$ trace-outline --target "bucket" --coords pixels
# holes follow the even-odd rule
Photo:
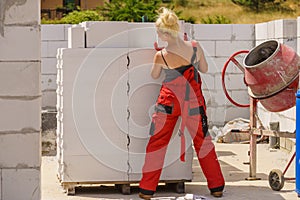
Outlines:
[[[248,92],[250,96],[257,99],[261,99],[269,97],[283,90],[291,84],[298,77],[299,57],[292,48],[285,45],[281,44],[274,40],[269,40],[259,45],[251,50],[246,56],[243,61],[245,69],[245,81],[248,87]]]
[[[293,49],[274,40],[269,40],[252,49],[246,56],[243,61],[245,69],[244,76],[245,74],[245,82],[248,87],[248,92],[251,97],[258,99],[267,110],[273,112],[278,112],[286,110],[294,106],[296,102],[294,96],[297,90],[299,78],[299,74],[298,69],[300,65],[300,59]]]

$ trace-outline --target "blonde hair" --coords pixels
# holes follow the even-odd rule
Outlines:
[[[164,7],[163,7],[158,10],[159,16],[157,20],[156,21],[156,26],[158,29],[160,31],[169,33],[171,36],[176,37],[178,36],[179,28],[178,18],[174,12]]]

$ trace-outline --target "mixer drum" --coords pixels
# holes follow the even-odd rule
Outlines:
[[[295,94],[297,90],[299,73],[298,69],[300,65],[300,59],[293,49],[274,40],[269,40],[259,45],[251,50],[244,59],[243,62],[245,69],[245,81],[248,87],[248,92],[251,97],[259,100],[266,109],[272,112],[276,112],[283,111],[292,107],[295,105]]]

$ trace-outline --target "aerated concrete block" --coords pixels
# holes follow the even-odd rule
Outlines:
[[[50,90],[46,91],[48,90],[42,92],[42,109],[54,109],[56,108],[57,100],[57,96],[56,91],[50,91],[52,90],[48,91]]]
[[[85,32],[84,27],[77,25],[78,26],[73,26],[68,28],[68,48],[84,48],[85,46]]]
[[[249,108],[243,108],[239,107],[234,106],[227,108],[225,112],[225,120],[223,121],[230,121],[237,118],[243,118],[248,119],[250,115],[250,111]]]
[[[0,62],[0,85],[5,86],[0,88],[0,96],[36,96],[40,95],[40,83],[39,85],[40,79],[40,62]]]
[[[296,52],[297,50],[297,38],[292,38],[288,39],[277,39],[278,42],[287,46],[291,48]]]
[[[255,29],[254,25],[250,24],[233,24],[232,26],[233,36],[233,40],[251,40],[249,41],[255,40]]]
[[[6,151],[0,151],[1,168],[34,168],[40,166],[40,154],[39,150],[40,144],[40,132],[32,133],[23,132],[18,133],[8,133],[10,132],[0,134],[0,142],[1,148],[6,149]]]
[[[143,48],[147,47],[150,48],[154,48],[154,42],[158,41],[157,40],[157,37],[155,25],[154,23],[129,23],[128,26],[129,44],[129,48]]]
[[[217,41],[216,44],[216,56],[220,56],[225,57],[223,56],[228,56],[228,57],[232,55],[232,54],[242,50],[249,50],[253,48],[254,46],[254,41]]]
[[[281,38],[285,39],[290,38],[296,38],[297,36],[297,21],[293,19],[282,19],[280,20],[275,20],[275,38],[281,39]]]
[[[216,56],[216,42],[214,41],[198,41],[198,42],[202,48],[205,55],[206,56],[212,56],[210,57]]]
[[[6,26],[4,30],[4,37],[0,35],[0,61],[33,61],[40,60],[41,51],[40,50],[40,44],[41,44],[39,27],[29,27],[23,26],[25,27]]]
[[[275,21],[270,21],[268,22],[267,23],[267,38],[264,38],[269,40],[271,39],[275,39],[276,38],[275,33]]]
[[[40,117],[41,97],[34,99],[31,100],[30,97],[18,97],[20,98],[12,99],[0,99],[0,111],[1,109],[0,116],[0,130],[1,132],[10,131],[33,130],[35,131],[40,130]]]
[[[42,57],[52,58],[56,58],[58,49],[61,48],[67,48],[68,46],[68,41],[45,41],[47,50],[46,48],[45,52]]]
[[[42,91],[49,90],[54,90],[54,92],[57,88],[57,82],[56,84],[57,75],[45,74],[46,75],[42,75],[41,80],[42,78],[41,83],[41,87]]]
[[[41,73],[42,75],[49,74],[57,74],[57,59],[55,58],[41,58]]]
[[[40,179],[41,177],[40,173],[41,173],[39,169],[2,169],[2,199],[5,200],[25,200],[23,199],[39,200],[41,197]]]
[[[42,41],[61,41],[65,40],[65,25],[63,24],[45,24],[41,25],[41,37]]]
[[[255,39],[258,40],[264,40],[268,38],[268,23],[266,22],[262,23],[259,23],[255,24]]]
[[[128,33],[128,22],[122,22],[101,21],[97,22],[85,22],[81,23],[84,28],[85,26],[86,32],[86,47],[89,48],[94,48],[92,47],[101,48],[114,48],[118,47],[120,48],[124,48],[128,47],[129,36]]]
[[[29,25],[36,26],[39,24],[40,20],[40,1],[33,0],[21,1],[23,0],[20,0],[16,1],[3,1],[3,3],[0,9],[0,13],[3,13],[4,17],[4,24],[9,25],[16,25],[14,24],[23,25]]]
[[[231,41],[233,38],[232,25],[228,24],[212,24],[214,25],[208,24],[195,24],[194,27],[194,38],[197,40],[209,40],[207,41],[216,40],[223,40],[221,41],[227,40]]]
[[[215,76],[213,74],[209,74],[207,73],[205,74],[201,74],[202,85],[202,89],[211,90],[215,89],[216,85],[215,84]]]

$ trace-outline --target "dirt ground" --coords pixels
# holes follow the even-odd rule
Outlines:
[[[269,187],[268,176],[270,171],[277,168],[284,171],[291,157],[294,152],[287,152],[286,150],[270,149],[268,144],[257,144],[257,177],[261,179],[251,181],[245,180],[249,175],[249,165],[245,164],[249,159],[248,154],[249,144],[232,144],[216,143],[216,149],[225,178],[226,182],[224,196],[220,199],[229,200],[252,200],[256,199],[289,200],[300,199],[295,191],[295,181],[284,181],[284,187],[279,191],[274,191]],[[123,195],[112,185],[101,185],[90,187],[76,188],[76,193],[73,197],[65,194],[60,185],[56,175],[56,160],[55,156],[42,156],[42,200],[84,200],[107,199],[138,199],[138,190],[137,185],[131,185],[131,195]],[[164,197],[182,197],[188,194],[200,195],[205,199],[214,199],[209,193],[206,183],[198,163],[194,157],[193,168],[193,182],[185,182],[185,194],[179,194],[166,188],[164,185],[160,185],[155,195],[157,199],[173,199]],[[284,177],[295,177],[295,164],[294,160],[292,164],[288,169]]]

